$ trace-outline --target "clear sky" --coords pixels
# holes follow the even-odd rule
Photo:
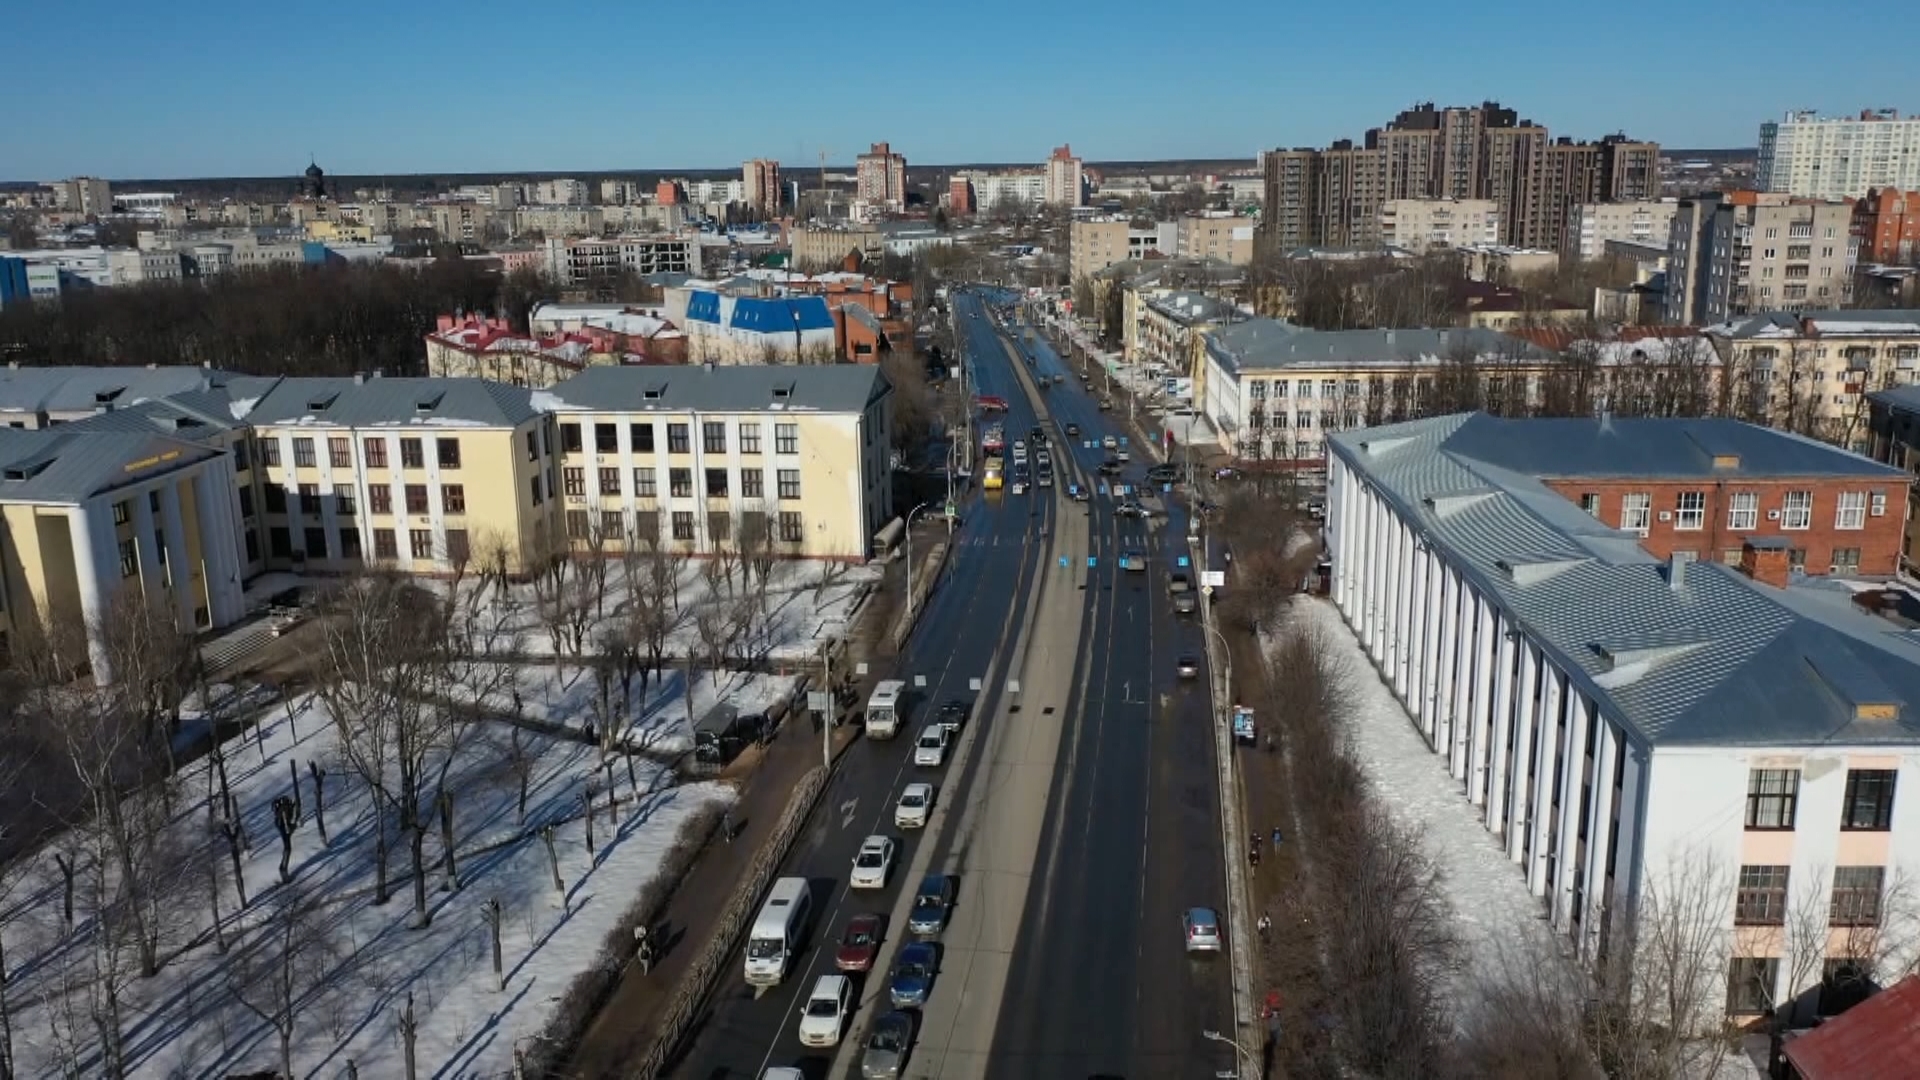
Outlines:
[[[1218,0],[1192,5],[1164,0],[971,0],[955,4],[875,5],[754,0],[713,3],[426,0],[299,2],[69,0],[8,5],[4,26],[10,106],[0,117],[0,180],[37,180],[79,174],[124,178],[297,174],[312,156],[332,174],[718,168],[758,155],[811,166],[822,149],[844,164],[871,141],[888,140],[913,163],[1038,160],[1063,140],[1088,160],[1254,156],[1260,149],[1356,138],[1415,101],[1466,104],[1494,98],[1560,134],[1592,139],[1616,130],[1679,147],[1753,146],[1760,122],[1793,107],[1838,114],[1868,106],[1920,110],[1920,78],[1911,62],[1861,63],[1862,39],[1893,9],[1857,1],[1699,0],[1681,4],[1503,0]]]

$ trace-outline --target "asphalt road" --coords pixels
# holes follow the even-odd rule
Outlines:
[[[940,805],[961,802],[970,778],[951,775],[953,766],[924,770],[910,765],[913,739],[920,723],[951,697],[974,701],[972,725],[991,725],[999,703],[1009,644],[1028,612],[1032,580],[1041,558],[1053,500],[1028,496],[983,498],[977,491],[959,507],[963,518],[947,562],[948,577],[932,595],[912,635],[887,677],[927,681],[900,737],[885,741],[860,740],[847,750],[818,813],[781,869],[781,876],[804,876],[811,882],[816,916],[807,950],[784,982],[756,998],[740,977],[731,974],[721,985],[672,1075],[707,1080],[759,1077],[769,1065],[798,1066],[812,1078],[828,1074],[833,1051],[802,1048],[797,1037],[799,1008],[816,977],[833,972],[832,955],[842,928],[854,914],[892,911],[902,891],[916,885],[909,872],[925,834],[918,830],[902,832],[892,826],[893,805],[905,784],[924,779],[937,784]],[[983,320],[965,319],[976,392],[1005,397],[1012,407],[1004,418],[1010,438],[1034,425],[1034,415]],[[891,835],[899,846],[888,888],[851,894],[846,887],[853,856],[866,835]],[[861,1005],[847,1028],[852,1039],[877,1012],[871,1002],[904,927],[889,926],[887,947],[875,974],[855,981]]]
[[[989,1074],[994,1077],[1203,1076],[1234,1065],[1232,1049],[1204,1040],[1202,1030],[1232,1028],[1230,967],[1224,955],[1188,959],[1181,934],[1181,912],[1197,904],[1225,912],[1226,888],[1219,829],[1219,800],[1205,676],[1183,681],[1173,673],[1177,655],[1204,656],[1203,630],[1195,617],[1174,614],[1165,587],[1166,576],[1186,551],[1186,519],[1176,497],[1147,500],[1169,511],[1146,522],[1113,516],[1113,501],[1096,495],[1091,503],[1094,557],[1104,562],[1131,548],[1147,555],[1148,569],[1087,597],[1089,629],[1079,658],[1068,753],[1058,766],[1036,882],[1003,999]],[[1090,476],[1107,451],[1085,448],[1084,441],[1122,432],[1037,333],[1027,350],[1039,374],[1066,373],[1067,381],[1049,392],[1058,423],[1078,423],[1083,441],[1072,450],[1081,473]],[[1138,448],[1122,481],[1140,482],[1149,457]]]

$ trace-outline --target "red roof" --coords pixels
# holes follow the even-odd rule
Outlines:
[[[1786,1045],[1785,1055],[1805,1080],[1907,1080],[1915,1075],[1916,1062],[1920,1062],[1920,976],[1911,976]]]

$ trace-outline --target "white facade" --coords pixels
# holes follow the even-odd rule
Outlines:
[[[538,182],[534,187],[533,202],[539,204],[580,206],[589,203],[589,187],[584,181],[568,178],[557,178]]]
[[[1071,207],[1081,206],[1084,187],[1083,163],[1080,158],[1072,155],[1068,147],[1061,147],[1047,160],[1045,180],[1045,200],[1047,204]]]
[[[1048,200],[1048,177],[1043,171],[994,173],[972,172],[963,174],[973,183],[976,207],[982,212],[991,212],[1004,202],[1016,200],[1030,207],[1040,206]]]
[[[1583,204],[1575,208],[1568,239],[1576,248],[1578,258],[1583,261],[1596,259],[1606,254],[1606,244],[1613,241],[1628,242],[1665,248],[1669,244],[1672,224],[1679,208],[1678,200],[1665,199],[1654,201]]]
[[[1858,199],[1874,188],[1920,191],[1920,118],[1902,118],[1890,109],[1853,118],[1827,119],[1808,112],[1790,113],[1781,121],[1761,124],[1755,184],[1759,190],[1820,199]]]
[[[1500,243],[1502,216],[1499,205],[1492,200],[1420,199],[1400,199],[1383,202],[1380,211],[1381,243],[1421,254],[1431,249],[1455,248],[1475,244],[1496,244]]]

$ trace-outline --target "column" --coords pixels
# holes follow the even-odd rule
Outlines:
[[[1459,721],[1467,730],[1467,745],[1461,763],[1471,805],[1485,806],[1486,772],[1490,768],[1492,748],[1490,741],[1494,661],[1498,648],[1494,638],[1492,608],[1468,585],[1466,617],[1472,624],[1471,645],[1463,659],[1461,684],[1457,692]]]
[[[1501,834],[1505,840],[1510,861],[1520,862],[1522,858],[1523,838],[1530,819],[1530,785],[1531,753],[1537,715],[1536,690],[1540,673],[1540,659],[1531,642],[1523,640],[1516,644],[1520,653],[1519,682],[1511,704],[1512,726],[1511,749],[1503,752],[1509,772],[1504,812],[1505,816]]]
[[[1465,760],[1470,728],[1465,727],[1461,696],[1467,677],[1461,668],[1470,655],[1473,624],[1464,581],[1460,573],[1449,571],[1447,583],[1450,599],[1446,609],[1447,623],[1443,633],[1442,683],[1440,687],[1441,713],[1447,733],[1448,772],[1457,780],[1464,782],[1467,776]]]
[[[1510,772],[1507,748],[1511,739],[1512,723],[1512,700],[1515,692],[1514,663],[1516,644],[1510,636],[1513,631],[1505,616],[1489,602],[1486,606],[1486,616],[1491,622],[1491,637],[1488,644],[1492,659],[1488,680],[1483,684],[1487,694],[1484,710],[1486,722],[1491,728],[1487,754],[1490,772],[1486,789],[1486,826],[1488,830],[1504,837],[1506,833],[1504,800]]]
[[[163,572],[161,556],[155,541],[155,524],[148,490],[141,490],[123,494],[131,505],[134,538],[138,555],[138,583],[143,596],[149,602],[157,602],[167,586],[167,574]]]
[[[231,503],[228,496],[235,485],[225,460],[215,460],[196,472],[193,479],[210,626],[218,628],[237,620],[243,614],[240,595],[240,547],[243,543],[236,515],[231,516]]]
[[[1448,752],[1448,732],[1440,699],[1445,641],[1445,615],[1448,597],[1448,568],[1429,542],[1426,641],[1422,657],[1421,691],[1429,718],[1428,726],[1436,735],[1435,749],[1444,755]]]
[[[1364,645],[1370,661],[1376,664],[1384,646],[1383,625],[1387,617],[1390,599],[1387,587],[1389,563],[1388,533],[1383,501],[1377,492],[1370,490],[1368,496],[1370,525],[1369,529],[1367,623]]]
[[[1550,921],[1564,931],[1571,923],[1573,891],[1579,865],[1579,834],[1584,790],[1587,780],[1588,733],[1591,720],[1589,701],[1573,689],[1569,680],[1565,708],[1568,724],[1566,728],[1558,825],[1552,848],[1554,855],[1554,877],[1549,898]]]
[[[1604,878],[1605,858],[1613,830],[1611,819],[1614,793],[1613,781],[1620,749],[1619,736],[1604,715],[1598,715],[1596,724],[1598,743],[1591,782],[1593,795],[1586,823],[1586,849],[1582,875],[1581,908],[1579,912],[1581,933],[1577,946],[1583,957],[1588,956],[1592,945],[1598,942],[1598,920],[1603,914],[1605,897]]]
[[[97,682],[110,682],[112,674],[108,658],[97,631],[104,617],[107,598],[105,591],[117,578],[106,561],[114,557],[114,539],[111,526],[102,524],[110,521],[100,500],[94,499],[91,507],[85,504],[66,510],[82,618],[86,628],[93,674]]]
[[[1537,897],[1545,896],[1550,888],[1547,871],[1549,845],[1553,820],[1553,791],[1555,778],[1560,765],[1561,733],[1564,723],[1564,679],[1554,667],[1543,662],[1540,674],[1540,700],[1537,724],[1538,751],[1535,757],[1528,823],[1525,870],[1530,891]]]
[[[1406,704],[1407,711],[1424,738],[1431,743],[1425,706],[1420,694],[1421,662],[1425,647],[1424,638],[1428,564],[1424,541],[1409,527],[1405,527],[1408,550],[1407,574],[1405,581],[1406,601],[1399,661],[1394,673],[1395,691]]]
[[[165,532],[166,557],[179,627],[189,633],[198,629],[195,613],[198,599],[194,591],[192,568],[189,561],[180,502],[178,474],[168,476],[161,490],[161,518]]]

